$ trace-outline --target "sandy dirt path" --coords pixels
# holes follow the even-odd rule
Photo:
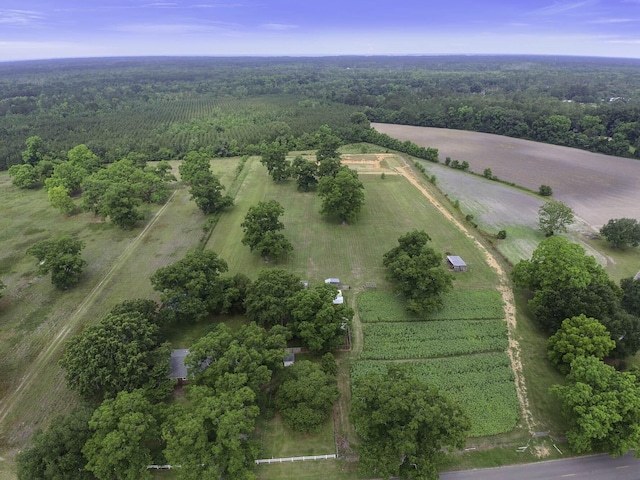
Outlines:
[[[484,255],[488,265],[497,273],[500,283],[499,290],[503,299],[508,332],[509,346],[507,352],[510,358],[512,369],[514,373],[516,390],[520,405],[522,420],[530,433],[534,433],[534,423],[529,405],[522,367],[520,348],[515,336],[516,322],[516,313],[515,302],[508,276],[493,254],[469,232],[467,228],[447,211],[444,206],[423,187],[405,160],[405,164],[397,171],[402,175],[423,194],[426,199],[449,221],[459,229],[463,234],[469,238]]]
[[[149,230],[155,225],[176,194],[177,189],[162,207],[156,213],[140,233],[126,248],[103,278],[83,300],[62,328],[31,364],[14,390],[4,398],[0,406],[0,425],[27,392],[37,377],[42,367],[52,361],[71,333],[76,327],[89,307],[98,297],[105,285],[124,264]]]

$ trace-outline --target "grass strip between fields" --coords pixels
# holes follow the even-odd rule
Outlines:
[[[364,348],[360,356],[361,359],[393,360],[398,359],[419,359],[461,355],[486,352],[498,352],[506,350],[508,343],[505,321],[499,320],[457,320],[455,321],[377,323],[364,326]]]
[[[421,317],[407,313],[402,297],[391,292],[378,290],[369,290],[359,293],[357,299],[357,305],[361,321],[366,323],[381,322],[404,322],[430,320],[465,320],[504,319],[504,308],[500,293],[495,290],[457,290],[447,293],[443,299],[444,305],[442,309],[425,317]]]

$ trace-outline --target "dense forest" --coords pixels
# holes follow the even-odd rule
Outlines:
[[[184,156],[190,150],[209,146],[217,156],[251,153],[251,146],[286,135],[299,139],[300,147],[306,147],[304,133],[314,131],[325,123],[344,139],[352,139],[351,114],[362,111],[370,121],[473,130],[571,146],[619,156],[640,156],[640,60],[519,56],[425,57],[221,58],[127,58],[59,60],[0,63],[0,169],[22,162],[21,154],[28,136],[40,135],[50,155],[56,158],[77,144],[85,144],[105,162],[115,161],[134,151],[158,160]]]

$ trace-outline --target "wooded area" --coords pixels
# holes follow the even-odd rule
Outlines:
[[[340,138],[357,141],[348,117],[354,112],[363,112],[370,121],[472,130],[576,147],[621,156],[638,156],[640,137],[640,64],[639,60],[525,56],[479,57],[344,57],[310,58],[128,58],[11,62],[0,64],[0,170],[19,163],[26,139],[34,134],[43,138],[47,151],[55,157],[77,145],[85,144],[105,162],[117,161],[133,151],[155,160],[183,157],[188,151],[210,146],[218,157],[256,152],[256,144],[289,134],[300,138],[296,149],[306,149],[304,133],[314,131],[327,123]]]

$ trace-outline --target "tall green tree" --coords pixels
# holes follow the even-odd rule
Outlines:
[[[87,326],[82,333],[72,338],[68,343],[60,364],[65,371],[68,386],[87,400],[96,401],[115,397],[119,392],[143,389],[150,395],[161,398],[167,394],[171,386],[168,378],[171,349],[169,343],[161,343],[159,328],[156,324],[152,323],[141,313],[129,312],[117,314],[110,313],[96,325]]]
[[[640,243],[640,225],[636,219],[626,218],[620,218],[618,219],[610,219],[607,224],[600,229],[600,232],[614,248],[637,247]]]
[[[179,260],[168,266],[159,268],[150,278],[154,290],[161,292],[161,298],[165,309],[169,310],[177,320],[192,322],[202,320],[210,312],[218,310],[224,301],[224,286],[219,276],[228,270],[228,264],[214,252],[210,250],[196,250],[187,253],[183,259]]]
[[[314,163],[306,160],[300,154],[293,159],[291,166],[291,174],[297,180],[298,190],[307,192],[316,188],[318,181],[317,177],[318,173],[318,166]]]
[[[544,203],[539,210],[539,227],[544,232],[547,237],[554,235],[554,233],[567,232],[567,226],[574,223],[574,214],[572,209],[562,202],[550,200]]]
[[[253,471],[259,451],[259,445],[251,439],[260,410],[255,403],[255,393],[247,386],[228,391],[217,392],[205,386],[189,386],[187,394],[190,404],[189,408],[178,405],[170,411],[162,429],[162,437],[166,443],[164,454],[170,464],[181,465],[181,469],[176,469],[177,478],[181,480],[221,479],[255,480]]]
[[[613,350],[616,346],[605,326],[597,320],[583,314],[571,318],[565,319],[557,332],[549,338],[547,344],[549,360],[555,365],[561,373],[567,374],[574,359],[580,356],[592,356],[601,360]]]
[[[317,174],[318,178],[322,179],[324,177],[335,177],[340,171],[343,166],[341,162],[340,158],[334,157],[327,157],[317,162]]]
[[[555,289],[561,286],[579,288],[586,288],[597,276],[606,277],[606,273],[597,263],[595,258],[587,254],[583,247],[563,237],[549,237],[540,242],[534,251],[530,260],[522,260],[514,267],[513,276],[516,285],[527,288],[533,291],[548,288]]]
[[[295,336],[302,340],[303,345],[307,347],[311,352],[322,353],[331,351],[342,345],[349,326],[354,314],[353,310],[344,304],[332,304],[338,294],[338,290],[334,285],[323,284],[313,289],[304,289],[297,292],[290,297],[288,301],[290,305],[291,319],[289,326]]]
[[[442,307],[441,296],[452,287],[453,275],[442,267],[442,256],[426,245],[432,239],[423,231],[414,230],[398,238],[398,245],[383,255],[383,264],[387,269],[387,277],[395,283],[395,289],[404,296],[407,301],[407,310],[421,315],[425,315]]]
[[[461,408],[434,388],[414,378],[408,377],[400,370],[392,369],[385,375],[368,375],[357,380],[353,387],[350,418],[361,441],[358,448],[360,467],[364,474],[387,479],[394,477],[418,480],[437,480],[438,470],[446,456],[446,450],[463,448],[471,422]]]
[[[40,136],[29,136],[26,141],[26,148],[22,152],[22,158],[24,163],[34,166],[44,159],[46,152],[44,142]]]
[[[68,216],[72,214],[75,210],[75,205],[72,198],[71,198],[67,189],[60,185],[49,189],[47,193],[50,204],[55,208],[59,210],[64,215]]]
[[[609,277],[593,256],[587,254],[580,245],[569,242],[565,237],[550,237],[539,243],[530,260],[522,260],[513,268],[513,277],[516,285],[530,290],[534,294],[529,304],[534,317],[541,327],[550,333],[554,333],[565,319],[584,314],[589,317],[597,318],[605,325],[619,345],[621,340],[628,341],[613,323],[619,314],[622,291]]]
[[[276,325],[285,325],[291,320],[291,311],[288,299],[303,288],[299,276],[282,269],[275,268],[260,271],[257,278],[248,288],[244,304],[248,318],[266,328]]]
[[[182,181],[190,185],[190,193],[193,199],[204,214],[217,213],[233,203],[229,197],[223,197],[222,193],[224,188],[217,177],[212,174],[210,167],[210,160],[211,154],[203,150],[198,151],[190,151],[184,158],[179,168],[179,171]]]
[[[280,231],[284,229],[284,225],[279,219],[284,213],[284,209],[280,203],[275,200],[262,201],[255,205],[250,207],[241,226],[244,232],[242,243],[249,246],[251,251],[256,251],[264,258],[277,258],[292,251],[293,247],[289,241]]]
[[[346,167],[341,169],[334,177],[328,176],[322,177],[319,183],[318,189],[319,195],[322,199],[322,204],[321,213],[324,215],[337,217],[341,222],[346,223],[354,220],[362,208],[364,201],[364,186],[358,177],[357,172]]]
[[[329,417],[334,403],[337,399],[339,394],[335,377],[324,372],[319,365],[307,360],[301,360],[286,369],[283,382],[278,388],[275,404],[287,425],[294,430],[302,432],[316,432]]]
[[[105,400],[94,413],[89,423],[92,434],[86,443],[82,451],[87,460],[86,469],[90,471],[100,480],[143,480],[153,478],[146,466],[152,463],[151,448],[160,436],[160,428],[157,418],[157,409],[140,389],[130,392],[122,391],[114,398]]]
[[[622,302],[622,306],[628,313],[638,317],[640,317],[640,277],[636,279],[631,277],[622,279],[621,278],[620,285],[623,292]]]
[[[81,251],[85,245],[81,240],[75,239],[68,234],[57,239],[43,240],[33,245],[27,249],[27,254],[34,256],[38,261],[38,273],[41,275],[51,273],[51,282],[58,288],[63,289],[67,289],[75,285],[79,282],[82,271],[87,262],[81,258]]]
[[[318,163],[319,163],[328,158],[339,158],[338,148],[342,145],[342,140],[337,135],[336,136],[328,125],[322,125],[314,135],[314,140],[317,146],[316,157]]]
[[[16,459],[18,480],[25,480],[39,479],[44,480],[65,480],[73,478],[79,480],[91,480],[95,477],[85,468],[87,461],[82,452],[83,447],[91,435],[89,423],[93,413],[93,409],[86,406],[80,406],[67,415],[55,417],[47,430],[36,432],[32,439],[31,446],[19,453]]]
[[[96,171],[100,168],[100,158],[84,144],[80,144],[68,151],[67,156],[69,162],[83,167],[87,172],[92,173]]]
[[[233,205],[233,199],[227,195],[223,195],[224,187],[220,182],[219,179],[208,170],[196,173],[191,179],[191,187],[189,191],[193,200],[202,212],[206,214],[218,213],[224,209]]]
[[[629,373],[617,371],[593,356],[575,358],[571,365],[571,371],[567,377],[566,385],[554,385],[550,391],[559,401],[563,415],[571,426],[566,433],[571,448],[578,453],[606,451],[613,456],[621,456],[633,448],[639,456],[640,436],[640,382],[637,377]]]
[[[189,376],[196,384],[206,386],[213,389],[218,393],[234,389],[239,386],[247,386],[257,394],[260,392],[261,387],[269,382],[274,371],[283,369],[284,351],[288,334],[285,328],[277,326],[268,331],[252,322],[234,333],[225,324],[218,324],[214,330],[203,337],[191,346],[190,352],[185,361]]]
[[[27,163],[28,164],[20,164],[12,165],[8,170],[9,177],[12,177],[12,184],[20,188],[26,189],[35,188],[41,185],[40,180],[40,176],[37,168],[32,165]]]
[[[79,193],[81,190],[82,184],[84,180],[88,175],[88,171],[82,165],[67,161],[55,165],[52,175],[45,180],[45,187],[48,190],[57,186],[62,186],[72,195]]]
[[[286,157],[288,150],[287,145],[279,141],[266,144],[263,144],[261,150],[261,162],[267,169],[270,175],[275,182],[280,182],[288,178],[289,178],[291,172],[289,162],[287,162]]]
[[[112,223],[123,229],[130,229],[134,227],[137,222],[143,218],[143,214],[137,210],[140,201],[135,192],[132,185],[125,183],[114,183],[109,185],[100,200],[98,211],[98,215],[104,220],[108,217]]]
[[[203,171],[210,172],[210,155],[202,151],[190,151],[184,157],[179,167],[179,173],[182,181],[188,184],[192,184],[196,176]]]

